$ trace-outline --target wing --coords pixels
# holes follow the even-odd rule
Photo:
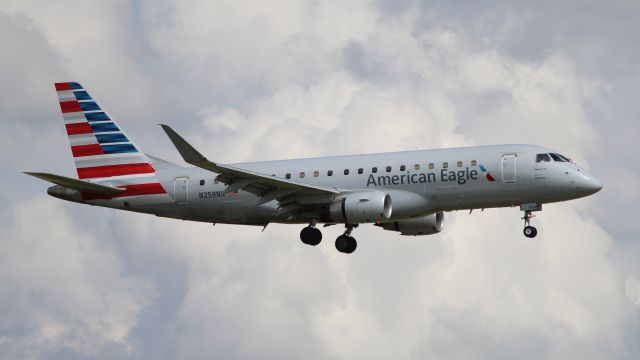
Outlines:
[[[163,129],[185,161],[190,164],[219,174],[215,179],[227,185],[225,192],[235,192],[241,190],[248,191],[260,197],[259,205],[277,199],[282,209],[286,208],[291,212],[300,209],[290,199],[301,196],[324,196],[328,199],[333,195],[340,193],[339,189],[303,183],[222,164],[211,162],[199,152],[169,126],[161,124]]]

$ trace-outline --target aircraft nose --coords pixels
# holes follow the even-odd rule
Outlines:
[[[601,190],[603,186],[595,177],[588,173],[584,171],[577,172],[577,178],[575,182],[576,187],[580,192],[584,193],[585,196],[593,194]]]

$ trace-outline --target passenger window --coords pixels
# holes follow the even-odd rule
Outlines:
[[[420,170],[420,164],[415,164],[414,166],[414,170]]]
[[[328,170],[327,172],[327,176],[332,176],[333,174],[333,170]]]
[[[205,184],[205,180],[200,180],[199,184],[200,182],[200,186],[203,186]]]
[[[471,162],[471,166],[476,166],[477,164],[476,160],[472,160]]]
[[[319,175],[319,171],[314,171],[313,175],[314,177],[318,177]]]
[[[287,179],[291,179],[291,174],[290,173],[286,173],[285,178]]]
[[[344,175],[349,175],[349,169],[345,169],[344,171]]]
[[[300,172],[299,176],[300,178],[304,178],[305,176],[305,172]]]
[[[386,172],[391,172],[392,168],[391,166],[387,166],[386,168]]]
[[[448,162],[443,162],[442,166],[443,166],[444,169],[447,169],[448,167]]]
[[[536,163],[545,162],[550,162],[551,160],[548,154],[544,153],[542,153],[536,155]]]
[[[458,161],[457,163],[457,167],[462,167],[463,163],[462,161]]]
[[[429,163],[428,168],[431,170],[435,169],[434,168],[434,164],[433,163]]]
[[[377,167],[373,167],[372,169],[372,173],[377,173],[377,169],[378,171]]]
[[[400,167],[400,171],[405,171],[406,169],[405,165],[401,165]]]
[[[359,173],[357,174],[363,174],[363,168],[359,168],[357,172]]]

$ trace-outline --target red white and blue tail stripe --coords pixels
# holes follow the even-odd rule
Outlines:
[[[115,177],[127,179],[127,191],[117,195],[117,197],[138,195],[166,193],[154,177],[155,171],[146,155],[139,150],[130,139],[78,82],[64,82],[55,84],[56,89],[79,179],[110,180]],[[137,182],[134,178],[140,178]]]

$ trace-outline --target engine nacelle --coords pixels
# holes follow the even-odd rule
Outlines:
[[[384,192],[374,190],[369,191],[361,191],[349,193],[342,196],[341,199],[334,202],[330,205],[330,214],[333,221],[338,222],[343,222],[352,224],[365,223],[369,223],[386,220],[390,218],[392,213],[392,203],[390,195]]]
[[[386,230],[397,231],[404,235],[432,235],[441,232],[443,228],[444,218],[444,212],[439,212],[431,215],[421,217],[401,220],[377,224],[375,225],[383,227]]]

